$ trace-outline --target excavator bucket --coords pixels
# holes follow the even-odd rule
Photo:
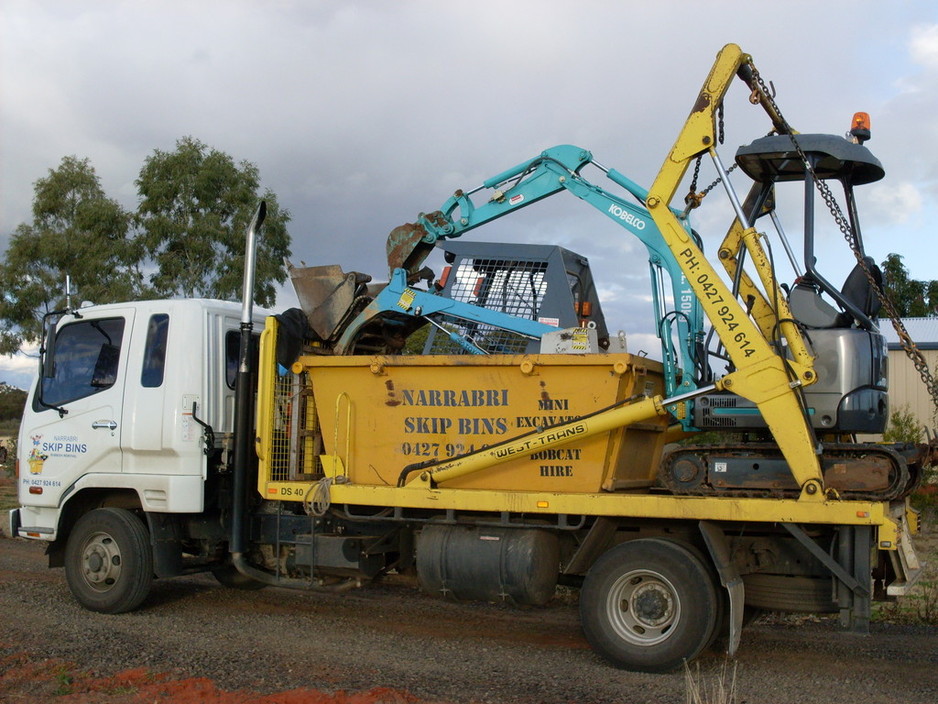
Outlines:
[[[306,315],[311,329],[323,340],[329,340],[340,331],[342,323],[352,312],[356,299],[362,294],[362,290],[371,279],[369,275],[353,272],[344,273],[339,265],[331,265],[312,267],[296,267],[288,263],[287,269],[303,311]]]

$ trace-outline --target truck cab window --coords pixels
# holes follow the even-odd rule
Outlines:
[[[83,321],[69,324],[60,328],[56,335],[54,363],[54,376],[42,379],[42,399],[44,404],[57,406],[89,396],[111,387],[117,379],[120,348],[125,322],[123,318]]]
[[[168,314],[156,314],[151,316],[148,326],[141,377],[141,385],[146,388],[156,388],[162,385],[164,376],[169,318]]]

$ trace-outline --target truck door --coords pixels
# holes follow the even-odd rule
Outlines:
[[[52,357],[45,362],[53,364],[51,376],[38,379],[42,393],[35,389],[20,438],[27,448],[27,466],[21,470],[20,499],[23,505],[58,506],[62,494],[83,475],[90,473],[118,473],[122,471],[120,432],[122,420],[122,401],[127,365],[127,354],[133,322],[133,309],[110,309],[105,316],[93,318],[85,317],[60,324],[56,331]]]

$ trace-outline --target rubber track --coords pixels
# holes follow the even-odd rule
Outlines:
[[[746,443],[729,445],[692,445],[680,447],[663,458],[659,476],[660,483],[675,495],[722,496],[744,498],[784,498],[797,499],[801,492],[796,489],[767,488],[761,491],[757,488],[741,489],[735,488],[723,489],[712,486],[709,482],[709,458],[744,455],[750,456],[755,452],[762,452],[764,457],[778,459],[782,455],[777,445],[769,443]],[[867,457],[872,454],[887,458],[894,468],[891,485],[882,491],[856,491],[842,490],[838,492],[840,498],[850,500],[878,501],[901,499],[911,493],[921,480],[920,468],[914,463],[911,469],[905,456],[887,446],[871,444],[846,444],[824,444],[822,454],[825,459],[846,459]],[[691,488],[675,481],[671,469],[676,461],[688,455],[696,460],[703,460],[708,468],[708,476],[700,485]]]

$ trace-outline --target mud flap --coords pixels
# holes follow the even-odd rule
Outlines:
[[[740,643],[744,612],[745,590],[743,580],[733,564],[728,544],[722,530],[712,522],[706,521],[699,521],[699,528],[705,541],[713,563],[717,570],[722,584],[727,590],[729,596],[730,608],[729,628],[727,654],[732,657],[738,649]]]
[[[912,543],[909,512],[903,504],[891,511],[892,517],[898,525],[898,543],[895,549],[888,552],[896,578],[887,587],[887,596],[903,596],[907,594],[920,578],[923,572],[924,565],[919,558]],[[918,517],[916,511],[914,515],[917,523]]]

